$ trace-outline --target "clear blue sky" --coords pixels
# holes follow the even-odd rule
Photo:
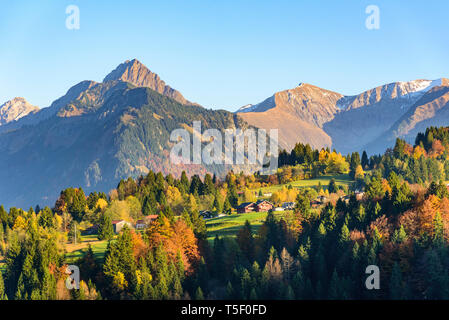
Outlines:
[[[433,79],[449,76],[449,0],[416,1],[346,0],[247,1],[243,0],[171,1],[30,0],[2,1],[0,8],[0,104],[16,96],[23,96],[32,104],[45,107],[62,95],[73,85],[83,80],[101,81],[105,75],[126,59],[137,58],[188,99],[209,108],[224,108],[232,111],[245,104],[259,102],[277,91],[294,87],[300,82],[306,82],[346,94],[355,94],[384,83],[422,78]],[[70,3],[80,7],[80,30],[69,30],[65,28],[66,8]],[[365,29],[366,8],[370,3],[380,7],[380,30]]]

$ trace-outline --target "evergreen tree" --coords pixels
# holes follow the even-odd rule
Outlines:
[[[4,287],[4,282],[1,270],[0,273],[0,300],[8,300],[6,293],[5,286]]]
[[[367,169],[369,166],[369,162],[368,157],[366,151],[363,151],[362,155],[361,164],[363,169]]]
[[[296,206],[296,210],[300,213],[301,213],[303,217],[307,219],[308,218],[310,217],[310,202],[309,198],[305,195],[300,193],[301,194],[298,194],[296,202],[297,202]]]
[[[204,300],[204,297],[203,292],[201,288],[202,287],[198,287],[195,293],[195,300]]]
[[[340,296],[339,298],[339,289],[338,291],[339,283],[339,278],[336,270],[334,268],[331,279],[328,292],[328,298],[331,300],[337,300],[341,298]]]
[[[112,223],[112,221],[109,215],[105,214],[104,213],[101,217],[100,222],[98,226],[98,239],[101,240],[108,240],[108,241],[112,239],[114,235],[114,231]]]
[[[238,202],[239,202],[237,193],[235,185],[231,185],[229,189],[228,190],[227,198],[230,204],[233,208],[236,208],[238,206]]]
[[[221,202],[221,198],[219,193],[218,190],[215,194],[214,198],[213,207],[216,210],[217,214],[221,214],[223,210],[223,208]]]
[[[338,189],[336,182],[334,178],[332,178],[329,183],[328,188],[329,193],[335,193],[339,190]]]
[[[226,197],[224,203],[223,208],[223,212],[227,214],[231,214],[232,212],[232,207],[231,205],[228,197]]]
[[[255,249],[254,242],[251,225],[247,219],[244,226],[244,227],[240,229],[237,235],[237,242],[240,248],[240,249],[247,259],[250,264],[254,259],[255,251]]]
[[[38,224],[41,226],[45,228],[53,228],[55,227],[55,223],[53,214],[50,208],[48,207],[46,207],[39,213]]]
[[[393,266],[391,277],[389,285],[389,298],[392,300],[401,300],[403,296],[403,292],[402,279],[401,271],[399,265],[395,262]]]
[[[180,182],[183,188],[183,193],[185,193],[189,192],[190,188],[190,183],[185,171],[182,171]]]
[[[147,216],[149,215],[153,215],[156,213],[156,209],[157,205],[156,198],[154,192],[151,191],[148,195],[145,196],[143,202],[142,207],[142,211],[143,215]]]

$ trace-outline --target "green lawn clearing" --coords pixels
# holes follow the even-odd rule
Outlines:
[[[212,242],[217,234],[220,237],[235,237],[239,229],[242,228],[247,219],[250,222],[254,233],[256,233],[265,220],[268,213],[266,212],[250,212],[252,213],[238,214],[234,214],[227,216],[218,218],[214,218],[206,221],[206,225],[208,234],[208,240]],[[279,216],[285,212],[275,212],[275,216]]]
[[[272,186],[266,187],[261,188],[262,192],[267,193],[274,192],[290,185],[297,188],[314,187],[318,186],[320,182],[324,189],[326,189],[331,179],[334,178],[337,185],[345,186],[349,186],[352,181],[348,174],[341,175],[333,175],[323,176],[313,179],[295,181],[285,184],[276,185]],[[254,191],[258,191],[260,189],[254,189]]]
[[[66,248],[67,248],[66,261],[68,263],[73,263],[78,259],[83,256],[84,253],[87,249],[89,244],[91,244],[94,255],[97,260],[103,260],[107,247],[108,241],[99,241],[96,235],[88,235],[86,236],[82,236],[81,243],[76,244],[68,244]]]

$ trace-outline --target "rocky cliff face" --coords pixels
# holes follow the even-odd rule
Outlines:
[[[16,97],[0,106],[0,126],[9,123],[16,121],[30,114],[35,113],[40,110],[39,108],[28,103],[25,99],[20,97]]]
[[[425,123],[442,123],[449,124],[449,117],[434,117],[436,113],[431,111],[432,106],[438,105],[437,109],[444,108],[445,99],[434,92],[438,88],[447,87],[447,79],[432,80],[418,80],[407,82],[396,82],[377,87],[354,96],[347,96],[306,84],[302,84],[294,89],[279,92],[259,104],[246,106],[236,112],[249,124],[263,128],[278,128],[281,146],[288,149],[292,148],[296,142],[310,143],[314,148],[329,147],[335,148],[339,151],[345,153],[366,148],[373,152],[381,152],[388,147],[392,136],[403,136],[408,134],[408,127],[413,126],[415,122],[427,121]],[[425,103],[420,102],[425,96],[430,100]],[[424,106],[416,107],[417,102]],[[401,124],[395,124],[401,119]],[[411,117],[415,120],[406,120]]]
[[[118,67],[105,77],[103,82],[106,82],[118,80],[128,82],[138,87],[147,87],[157,92],[173,99],[182,104],[192,104],[187,100],[185,99],[181,93],[167,85],[158,75],[150,71],[149,69],[136,59],[130,61],[126,61],[118,66]]]
[[[418,132],[423,132],[430,126],[449,126],[449,79],[440,79],[428,90],[403,114],[394,122],[392,126],[376,139],[367,144],[366,149],[379,153],[387,146],[392,146],[397,137],[401,137],[410,143],[414,143],[414,140]]]

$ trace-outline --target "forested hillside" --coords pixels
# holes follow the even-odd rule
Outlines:
[[[0,206],[0,271],[0,299],[352,299],[449,299],[449,201],[447,164],[449,141],[449,128],[430,128],[417,136],[414,146],[398,139],[395,148],[380,156],[354,153],[344,156],[329,150],[314,150],[308,145],[297,144],[291,153],[282,152],[279,172],[271,176],[247,175],[229,172],[223,180],[207,174],[202,178],[196,174],[189,179],[184,171],[179,179],[151,171],[137,179],[122,180],[109,194],[93,192],[86,196],[82,188],[70,188],[63,190],[52,207],[32,208],[26,211],[14,207],[7,211]],[[259,201],[273,202],[275,209],[293,202],[295,206],[267,213],[259,212],[266,218],[256,227],[249,222],[230,228],[222,235],[214,228],[215,238],[208,239],[209,229],[225,216],[234,217],[241,204]],[[331,174],[349,174],[353,180],[349,188],[331,179],[328,186],[322,184],[306,187],[293,187],[295,182]],[[70,263],[79,266],[82,281],[79,290],[66,290],[66,268],[70,256]],[[368,290],[365,285],[366,269],[370,264],[380,267],[380,290]],[[268,194],[261,190],[280,185]],[[118,231],[118,222],[128,224]],[[104,244],[106,249],[98,255],[98,249]],[[248,213],[238,213],[240,221]]]
[[[209,110],[193,105],[183,105],[148,88],[136,88],[130,83],[113,81],[99,84],[91,84],[74,100],[61,106],[55,114],[35,124],[0,134],[0,165],[8,170],[0,170],[0,202],[8,207],[16,205],[22,206],[49,205],[55,201],[55,190],[60,190],[70,186],[81,186],[88,191],[101,190],[109,191],[116,185],[116,181],[129,176],[136,178],[150,170],[159,171],[179,176],[184,169],[190,175],[211,172],[224,173],[225,166],[188,165],[172,167],[169,156],[171,146],[170,133],[175,129],[192,127],[193,121],[201,121],[203,130],[210,128],[221,130],[238,127],[244,129],[247,125],[230,112]]]

